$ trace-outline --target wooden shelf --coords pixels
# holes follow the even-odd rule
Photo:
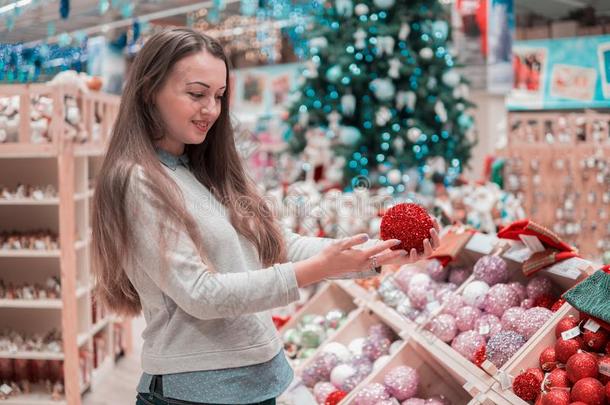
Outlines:
[[[60,249],[48,250],[42,250],[26,249],[14,250],[0,249],[0,257],[13,258],[60,258]]]
[[[0,308],[30,309],[62,309],[62,303],[61,299],[0,299]]]
[[[57,401],[51,399],[51,395],[46,393],[31,393],[29,394],[20,394],[19,396],[11,397],[5,400],[1,400],[0,403],[3,405],[67,405],[66,399]]]
[[[59,204],[59,197],[54,197],[52,198],[47,198],[36,200],[32,198],[6,199],[0,199],[0,206],[15,206],[19,205],[28,206],[51,206]]]
[[[56,145],[50,144],[34,144],[12,143],[2,143],[0,146],[0,158],[4,159],[19,158],[52,158],[57,156],[58,152]]]
[[[64,353],[44,352],[26,351],[10,352],[4,351],[0,351],[0,358],[22,359],[33,360],[64,360]]]

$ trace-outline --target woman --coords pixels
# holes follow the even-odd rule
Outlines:
[[[348,272],[359,272],[389,263],[406,263],[420,259],[416,253],[388,250],[398,242],[394,240],[353,248],[367,240],[364,234],[338,241],[303,237],[281,230],[271,211],[246,175],[238,155],[229,118],[229,66],[219,42],[189,29],[174,29],[159,33],[150,38],[137,55],[121,101],[121,107],[98,181],[93,208],[93,255],[98,297],[110,310],[134,316],[143,311],[146,321],[142,359],[143,374],[138,387],[137,404],[273,404],[293,378],[268,310],[298,300],[298,288],[331,277],[340,277]],[[426,256],[439,244],[436,230],[431,230],[431,242],[426,242]]]

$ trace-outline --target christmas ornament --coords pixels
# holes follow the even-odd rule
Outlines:
[[[322,353],[316,357],[310,365],[303,370],[301,377],[305,385],[311,388],[313,388],[316,383],[320,381],[329,381],[331,370],[336,367],[339,361],[335,355],[331,353]]]
[[[506,283],[508,279],[508,270],[506,262],[500,256],[483,256],[474,264],[473,273],[475,280],[483,281],[490,286],[500,283]]]
[[[582,335],[585,346],[590,350],[596,352],[601,352],[608,342],[608,332],[601,328],[595,332],[585,329]]]
[[[466,304],[477,308],[481,308],[484,306],[485,298],[490,288],[488,284],[482,281],[473,281],[466,286],[462,294],[463,299]]]
[[[356,5],[355,10],[356,15],[360,16],[365,15],[369,13],[369,9],[367,5],[363,3],[360,3]]]
[[[484,300],[483,309],[489,313],[501,317],[508,308],[519,305],[519,301],[517,293],[510,287],[506,284],[496,284],[490,288]]]
[[[387,10],[393,7],[395,3],[395,0],[373,0],[373,4],[378,8],[379,8],[383,10]]]
[[[434,55],[434,54],[431,48],[425,47],[420,50],[419,54],[422,59],[427,60],[431,59]]]
[[[449,275],[449,282],[453,283],[459,286],[460,285],[468,278],[470,274],[470,270],[466,268],[460,267],[454,267],[456,268],[451,268]]]
[[[330,377],[330,381],[336,388],[341,388],[346,380],[346,379],[350,377],[356,373],[356,369],[354,369],[351,365],[345,364],[340,364],[334,368],[331,372]]]
[[[328,40],[324,37],[314,37],[309,40],[309,44],[310,48],[324,49],[327,48],[328,44]]]
[[[406,297],[405,293],[401,290],[395,282],[393,275],[389,275],[381,282],[377,292],[383,301],[390,307],[394,308],[400,304]],[[390,177],[389,173],[387,177]]]
[[[347,395],[347,393],[343,391],[335,391],[328,396],[324,404],[327,405],[336,405],[340,403]]]
[[[568,388],[572,385],[569,380],[567,372],[564,370],[559,368],[555,368],[554,370],[549,373],[544,383],[545,391],[553,388]]]
[[[445,123],[447,120],[447,112],[445,107],[443,103],[439,99],[435,104],[434,110],[439,119],[441,123]]]
[[[549,294],[545,294],[538,296],[534,301],[534,307],[541,307],[545,308],[550,309],[554,303],[555,303],[556,299],[555,297]]]
[[[349,343],[348,348],[350,351],[354,356],[358,356],[362,354],[362,348],[366,340],[366,338],[356,338]]]
[[[485,346],[485,339],[480,335],[476,332],[471,330],[459,334],[453,341],[451,345],[456,351],[469,360],[473,361],[476,351]]]
[[[522,317],[520,322],[517,327],[517,332],[524,336],[528,340],[536,333],[553,314],[553,312],[548,309],[540,307],[535,307],[530,309],[526,310]]]
[[[562,318],[557,324],[555,328],[555,336],[556,338],[560,338],[562,333],[577,327],[579,323],[579,322],[574,316],[570,315],[569,316]]]
[[[400,366],[393,369],[385,375],[384,380],[383,380],[389,394],[401,401],[411,398],[417,394],[419,383],[419,375],[416,369],[406,366]]]
[[[318,404],[323,404],[331,393],[332,393],[338,390],[331,383],[327,382],[317,382],[313,388],[314,396]]]
[[[338,329],[340,325],[340,324],[347,316],[344,311],[337,309],[335,309],[328,312],[325,317],[325,325],[327,328],[334,329]]]
[[[322,347],[321,353],[332,353],[338,358],[340,362],[345,362],[349,361],[352,355],[348,348],[344,345],[340,343],[336,342],[329,342]]]
[[[441,301],[443,308],[442,312],[449,314],[456,317],[458,312],[464,305],[463,299],[458,293],[454,292],[450,292],[441,299]]]
[[[497,316],[490,314],[485,314],[478,318],[475,322],[474,326],[474,330],[486,338],[488,338],[502,331],[502,326],[500,320]]]
[[[539,357],[539,361],[541,369],[546,372],[550,372],[556,368],[557,364],[557,360],[555,351],[555,347],[546,347],[541,353]]]
[[[551,281],[548,277],[542,276],[536,276],[528,281],[526,288],[528,296],[528,298],[535,299],[540,296],[546,294],[552,294],[552,290],[553,286]]]
[[[517,331],[517,328],[520,322],[522,317],[526,310],[524,308],[518,307],[512,307],[507,309],[502,316],[501,321],[503,331],[504,330],[508,330]]]
[[[453,69],[446,72],[442,75],[442,79],[443,83],[450,87],[454,87],[458,85],[460,82],[460,77],[458,73],[454,70]]]
[[[356,49],[363,50],[366,46],[366,40],[367,36],[366,31],[362,30],[364,29],[359,28],[353,35],[353,36],[355,43],[354,45]]]
[[[423,253],[424,249],[423,243],[425,239],[430,239],[430,231],[434,226],[428,213],[418,205],[409,203],[405,203],[396,205],[388,210],[383,216],[380,229],[380,235],[383,240],[394,239],[399,239],[402,243],[391,249],[403,249],[409,252],[415,248],[419,253]]]
[[[401,183],[402,177],[402,173],[397,169],[393,169],[388,172],[387,177],[388,180],[390,184],[396,185]]]
[[[338,15],[348,18],[352,17],[354,7],[353,4],[352,0],[335,0],[335,8],[337,11]]]
[[[351,126],[341,126],[340,133],[339,137],[341,142],[345,145],[356,145],[361,139],[361,133],[359,129],[355,127]]]
[[[566,371],[569,379],[573,384],[584,378],[590,377],[595,378],[598,376],[598,360],[593,354],[584,352],[579,352],[570,357],[566,364]]]
[[[533,304],[533,300],[528,298],[524,300],[523,300],[520,305],[521,308],[528,309],[532,308],[534,306]]]
[[[441,314],[432,320],[426,327],[426,329],[433,333],[437,337],[444,342],[449,343],[454,339],[457,334],[458,330],[456,325],[456,321],[454,317],[448,314]]]
[[[481,315],[481,311],[475,307],[469,306],[464,306],[458,310],[456,314],[455,321],[456,325],[460,332],[464,332],[466,331],[473,330],[477,320]]]
[[[342,70],[340,65],[334,65],[327,70],[325,78],[332,83],[336,83],[341,78],[342,74]]]
[[[378,110],[376,114],[375,119],[377,126],[382,127],[384,127],[387,123],[391,121],[392,117],[392,113],[391,112],[387,107],[383,106],[378,109]]]
[[[522,399],[526,401],[534,401],[540,393],[540,386],[543,380],[533,373],[525,372],[516,376],[513,382],[513,390],[516,395]]]
[[[589,405],[604,405],[605,401],[605,393],[604,386],[597,379],[588,377],[576,382],[572,388],[570,396],[570,401],[582,401]]]
[[[301,328],[301,334],[300,343],[302,347],[309,348],[317,348],[320,344],[325,338],[325,331],[323,327],[319,325],[315,324],[309,324]]]
[[[377,39],[377,56],[383,56],[384,54],[389,55],[393,55],[394,49],[395,39],[390,36],[379,36]]]
[[[503,331],[491,337],[488,342],[486,347],[487,359],[493,363],[496,367],[500,368],[525,344],[526,340],[522,335],[512,331]]]
[[[557,312],[563,305],[566,301],[565,299],[561,298],[560,298],[552,305],[551,310],[553,312]]]
[[[399,70],[402,64],[401,64],[400,60],[396,58],[392,58],[389,62],[388,76],[394,79],[398,79],[400,76]],[[399,107],[400,110],[403,107]]]
[[[395,87],[390,79],[381,78],[377,78],[371,82],[370,87],[374,94],[376,98],[380,101],[389,101],[394,97],[395,93]]]
[[[409,23],[403,22],[400,27],[399,33],[398,34],[398,38],[402,41],[406,41],[407,37],[408,37],[411,30]]]
[[[369,327],[368,332],[368,336],[371,337],[383,338],[387,339],[391,341],[396,339],[396,334],[390,327],[383,323],[378,323]]]
[[[570,395],[568,391],[560,390],[552,390],[543,394],[541,398],[541,405],[569,405],[570,401]]]
[[[354,95],[352,94],[346,94],[341,97],[341,105],[342,111],[344,115],[349,117],[353,116],[354,113],[356,108],[356,99]]]
[[[367,385],[360,390],[354,398],[354,405],[375,405],[380,401],[389,399],[390,397],[386,389],[382,384],[376,383],[371,384]]]
[[[527,298],[527,294],[526,287],[522,284],[519,282],[512,282],[508,284],[508,285],[515,290],[519,297],[520,302]]]
[[[566,340],[560,337],[557,340],[555,344],[555,349],[557,360],[561,363],[566,364],[570,357],[578,352],[578,350],[582,349],[584,344],[581,337],[578,337]]]
[[[391,341],[388,339],[383,337],[373,336],[369,336],[365,341],[362,350],[363,354],[367,356],[370,360],[374,361],[383,355],[388,354]]]
[[[409,141],[413,143],[417,143],[420,138],[422,134],[422,132],[419,128],[413,127],[414,128],[410,128],[407,132],[407,137]]]

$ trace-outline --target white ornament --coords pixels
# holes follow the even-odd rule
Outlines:
[[[393,37],[389,36],[379,36],[377,40],[377,52],[379,56],[383,55],[384,53],[387,55],[393,55],[395,40]]]
[[[394,139],[393,144],[393,145],[395,152],[400,154],[400,153],[404,152],[405,142],[400,136],[398,136]]]
[[[417,98],[416,94],[411,91],[398,91],[396,98],[396,105],[398,109],[402,109],[406,107],[410,110],[414,110]]]
[[[392,116],[391,112],[387,107],[383,106],[377,111],[376,116],[376,124],[381,127],[385,126],[390,120],[391,120]]]
[[[434,54],[431,48],[425,47],[420,50],[419,54],[423,59],[428,60],[432,58]]]
[[[316,37],[309,40],[309,46],[313,48],[324,49],[328,46],[328,42],[327,38],[323,37]]]
[[[366,340],[365,338],[356,338],[349,343],[348,348],[354,356],[357,356],[362,354],[362,349]]]
[[[437,78],[431,77],[428,79],[427,88],[431,90],[435,89],[438,83],[436,79]]]
[[[422,132],[419,128],[415,127],[411,127],[407,132],[407,138],[413,143],[419,142],[418,141],[419,139],[422,133]]]
[[[447,112],[445,107],[442,101],[438,100],[435,104],[434,108],[435,112],[439,117],[442,123],[446,122],[448,117],[447,116]]]
[[[335,3],[335,7],[337,11],[338,14],[345,17],[351,17],[353,13],[353,8],[354,8],[352,0],[336,0]]]
[[[361,3],[356,5],[355,10],[356,15],[361,16],[361,15],[365,15],[369,13],[369,9],[367,5],[363,3]]]
[[[396,185],[400,183],[402,178],[402,173],[397,169],[393,169],[388,172],[387,177],[388,180],[391,184]]]
[[[341,97],[341,105],[343,114],[347,116],[353,116],[354,113],[356,108],[356,99],[354,95],[350,94],[346,94]]]
[[[373,4],[378,8],[385,10],[389,9],[394,6],[395,2],[395,0],[373,0]]]
[[[353,35],[355,43],[355,47],[358,49],[364,49],[366,46],[366,41],[367,35],[365,31],[363,29],[359,28]]]
[[[402,23],[400,29],[398,36],[399,39],[403,41],[405,41],[407,38],[411,30],[410,25],[407,23]]]
[[[388,101],[392,99],[395,95],[396,90],[392,80],[385,78],[378,78],[371,81],[371,86],[374,93],[377,98],[382,101]]]
[[[331,342],[323,346],[322,351],[324,353],[331,353],[337,356],[340,362],[347,362],[351,359],[352,355],[349,349],[344,345],[340,343],[336,342]]]
[[[341,118],[341,114],[336,111],[332,111],[328,116],[327,118],[329,123],[329,129],[335,133],[336,134],[338,133],[339,129],[339,122]]]
[[[392,355],[397,352],[404,342],[402,339],[399,339],[392,343],[389,349],[389,354]]]
[[[399,78],[399,70],[402,64],[398,58],[394,58],[389,61],[389,65],[388,76],[392,78],[397,79]]]
[[[303,127],[307,127],[309,122],[309,115],[308,111],[299,111],[298,117],[298,121],[299,125]]]
[[[346,379],[354,375],[356,371],[353,367],[347,364],[340,364],[334,368],[331,372],[330,377],[330,381],[334,386],[338,388],[342,387]]]
[[[446,72],[442,75],[442,80],[446,85],[450,87],[454,87],[458,85],[460,82],[460,75],[453,69]]]
[[[467,285],[464,290],[462,294],[464,302],[469,305],[477,308],[481,308],[483,304],[486,295],[490,288],[488,284],[482,281],[476,280]]]
[[[457,103],[456,105],[456,109],[459,111],[464,111],[465,109],[465,105],[462,103]]]
[[[306,63],[307,68],[304,74],[306,77],[314,79],[318,77],[318,67],[314,61],[310,60]]]

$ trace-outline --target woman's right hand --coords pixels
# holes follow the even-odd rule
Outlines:
[[[295,271],[297,282],[300,287],[308,285],[330,277],[339,277],[343,274],[354,272],[364,272],[393,261],[399,257],[408,255],[405,250],[388,250],[401,242],[399,240],[393,239],[381,242],[367,249],[354,249],[354,247],[368,241],[366,233],[338,240],[329,245],[316,255],[308,259],[295,263]]]

